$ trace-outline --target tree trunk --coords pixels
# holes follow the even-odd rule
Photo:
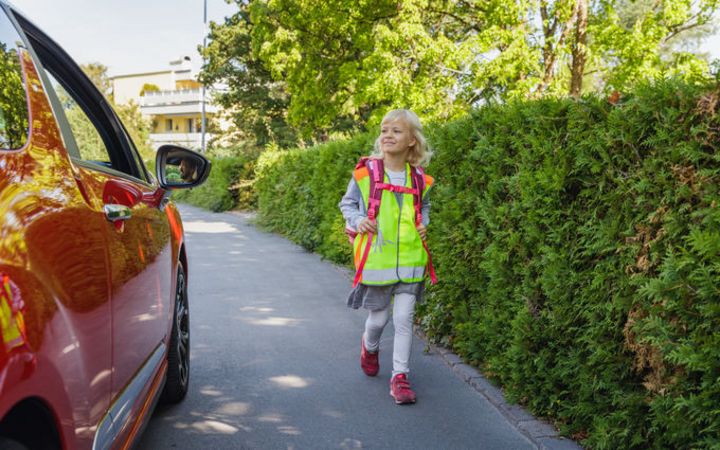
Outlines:
[[[576,19],[578,5],[576,3],[568,21],[561,23],[556,10],[552,23],[546,23],[549,17],[546,2],[541,2],[540,10],[543,23],[544,46],[543,47],[543,78],[537,88],[536,95],[541,96],[544,91],[550,86],[555,76],[555,68],[557,63],[558,55],[570,33],[573,21]],[[560,26],[560,34],[554,46],[552,40],[558,30]],[[578,0],[582,2],[588,0]]]
[[[577,0],[576,10],[577,16],[575,34],[575,41],[572,50],[572,58],[571,79],[570,94],[576,98],[580,96],[582,92],[582,85],[587,53],[587,36],[588,14],[588,0]]]

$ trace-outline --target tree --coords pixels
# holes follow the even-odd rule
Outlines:
[[[709,72],[707,61],[689,51],[690,47],[712,31],[712,26],[720,1],[716,0],[669,0],[661,2],[654,0],[601,0],[595,5],[593,15],[599,18],[589,25],[591,40],[593,64],[603,75],[598,82],[599,86],[608,90],[624,90],[643,79],[672,74],[677,75],[692,76]]]
[[[579,97],[581,93],[587,54],[587,37],[588,15],[588,0],[577,0],[575,11],[575,38],[572,47],[572,58],[571,77],[570,96]]]
[[[341,128],[343,122],[350,120],[363,126],[366,122],[377,123],[385,110],[395,107],[413,108],[427,118],[443,120],[456,116],[467,109],[467,104],[454,90],[459,67],[454,44],[440,32],[429,30],[423,21],[422,2],[385,0],[370,2],[348,2],[340,0],[301,2],[294,0],[252,1],[249,7],[254,28],[252,34],[252,49],[270,70],[273,79],[285,81],[290,98],[287,118],[306,134],[316,130]]]
[[[5,43],[0,43],[0,77],[3,81],[0,91],[0,148],[9,149],[21,148],[26,143],[28,132],[28,111],[24,92],[21,66],[18,56],[18,52],[13,48],[8,50]]]
[[[112,84],[107,74],[107,67],[99,62],[92,62],[90,63],[81,65],[82,70],[105,97],[112,100]]]
[[[132,102],[126,105],[118,105],[114,103],[112,92],[112,85],[107,74],[107,67],[100,63],[93,63],[81,65],[82,69],[100,91],[105,95],[125,126],[133,142],[137,148],[143,160],[153,160],[155,153],[149,142],[150,126],[150,122],[142,116],[138,105]],[[80,133],[84,135],[88,144],[88,148],[94,148],[98,137],[86,131]],[[85,130],[79,121],[75,121],[77,130]]]
[[[483,102],[552,95],[582,95],[583,89],[624,91],[643,78],[683,73],[691,76],[708,72],[707,63],[680,45],[701,35],[711,22],[720,0],[410,0],[387,0],[348,2],[341,0],[253,0],[239,3],[239,15],[212,30],[207,77],[228,82],[227,105],[267,114],[251,106],[254,93],[266,100],[272,96],[258,87],[274,86],[282,101],[277,107],[286,123],[299,128],[305,137],[321,132],[357,128],[376,123],[388,108],[412,108],[426,120],[448,120]]]
[[[154,160],[155,156],[155,152],[150,144],[150,137],[151,125],[150,121],[142,116],[140,110],[139,105],[132,101],[127,104],[121,105],[113,105],[116,112],[128,131],[133,142],[137,148],[143,160]]]
[[[250,19],[247,2],[240,2],[238,13],[226,19],[223,24],[210,23],[210,42],[204,53],[206,62],[200,75],[200,81],[207,85],[226,83],[228,88],[215,93],[215,100],[228,111],[241,140],[253,142],[258,148],[274,142],[281,146],[295,146],[298,142],[298,131],[287,122],[287,112],[289,99],[283,80],[273,80],[269,71],[255,53],[251,45],[253,24]]]

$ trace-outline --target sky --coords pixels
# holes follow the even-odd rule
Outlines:
[[[108,74],[112,76],[133,73],[166,70],[170,61],[189,55],[197,69],[201,66],[201,59],[197,49],[206,33],[203,22],[203,0],[8,0],[13,5],[61,46],[80,64],[99,62],[108,67]],[[233,14],[237,9],[236,4],[229,5],[223,0],[207,0],[207,21],[222,22],[224,17]]]
[[[191,56],[195,68],[199,69],[201,62],[197,49],[206,33],[203,23],[203,0],[9,0],[59,44],[80,64],[99,62],[108,67],[108,72],[111,76],[133,73],[166,70],[170,61],[185,56]],[[232,14],[238,9],[235,4],[228,4],[223,0],[207,0],[208,21],[222,22],[224,17]],[[720,30],[701,47],[715,58],[720,59]]]

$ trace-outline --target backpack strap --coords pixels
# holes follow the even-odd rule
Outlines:
[[[363,166],[367,167],[369,174],[368,218],[377,226],[377,216],[379,211],[382,194],[382,186],[384,183],[384,162],[380,159],[372,159],[365,157],[360,160],[356,168],[357,170]],[[357,268],[353,283],[353,289],[361,281],[363,269],[369,255],[374,233],[368,233],[364,251]]]
[[[368,211],[368,218],[375,222],[378,214],[382,195],[382,187],[384,180],[384,163],[382,159],[369,159],[366,165],[369,171],[369,188]]]
[[[412,186],[416,191],[413,195],[413,201],[415,212],[415,218],[416,226],[422,224],[422,196],[426,185],[424,169],[418,165],[417,167],[411,167],[411,174]]]
[[[416,227],[422,223],[422,196],[426,186],[426,176],[422,167],[419,166],[411,168],[411,173],[412,185],[416,192],[413,195],[413,201],[415,212]],[[426,240],[422,240],[422,244],[428,256],[427,270],[430,275],[432,285],[433,284],[437,284],[437,278],[429,249]]]

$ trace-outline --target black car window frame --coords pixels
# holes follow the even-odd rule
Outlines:
[[[121,122],[108,102],[82,70],[64,50],[27,19],[11,9],[12,14],[26,37],[29,51],[33,58],[57,119],[70,156],[74,163],[89,169],[131,179],[149,185],[146,169],[138,161],[135,150]],[[111,159],[112,168],[82,160],[73,134],[61,105],[53,88],[44,72],[46,70],[52,74],[73,98],[93,124],[105,143]]]

